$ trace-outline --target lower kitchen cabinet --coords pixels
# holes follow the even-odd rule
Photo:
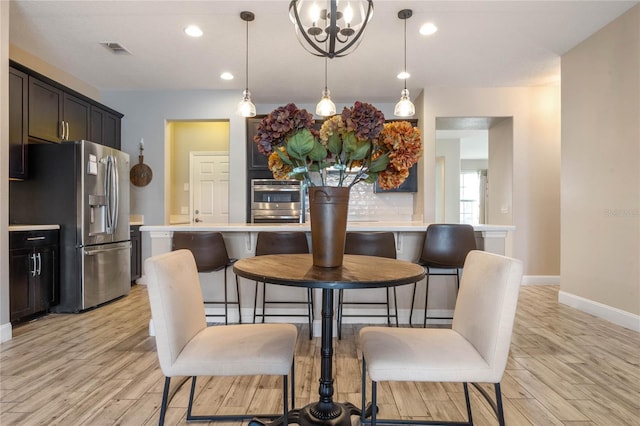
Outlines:
[[[131,281],[133,282],[137,279],[141,277],[142,272],[141,269],[142,265],[141,242],[141,238],[140,225],[131,225],[130,228],[131,252]]]
[[[25,231],[9,232],[9,272],[10,322],[19,322],[41,313],[46,313],[50,307],[59,303],[59,230],[48,230],[44,231]]]

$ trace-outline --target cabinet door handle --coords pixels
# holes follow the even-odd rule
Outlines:
[[[65,122],[66,131],[65,140],[69,140],[69,123],[67,122]]]
[[[41,253],[38,253],[37,256],[38,261],[37,274],[39,277],[41,274],[41,265],[42,267]]]
[[[64,121],[60,121],[59,127],[58,132],[59,130],[59,136],[61,140],[64,140],[64,129],[65,129],[64,125]]]
[[[36,237],[29,237],[28,236],[27,241],[29,241],[43,240],[47,237],[43,236],[38,236]]]
[[[32,267],[30,271],[31,274],[34,278],[36,275],[36,254],[31,254],[29,257],[29,258],[32,262]]]

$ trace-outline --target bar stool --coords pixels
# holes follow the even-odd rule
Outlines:
[[[253,324],[256,322],[256,317],[261,317],[264,324],[266,317],[280,317],[284,316],[297,317],[307,317],[309,326],[309,338],[312,339],[313,333],[313,296],[311,288],[307,289],[307,301],[303,302],[287,300],[268,300],[266,296],[266,284],[262,281],[262,309],[261,313],[257,313],[258,297],[258,288],[260,283],[256,282],[256,286],[254,302]],[[255,252],[255,256],[274,254],[294,254],[309,253],[309,248],[307,238],[305,232],[295,231],[283,231],[267,232],[258,232]],[[267,314],[265,310],[267,304],[305,304],[307,308],[307,314]]]
[[[391,318],[395,318],[396,327],[398,324],[398,317],[396,287],[386,288],[386,299],[382,301],[360,302],[345,302],[343,298],[344,290],[340,289],[338,293],[338,310],[337,317],[338,339],[341,339],[342,319],[345,317],[387,317],[387,325],[391,326]],[[394,236],[392,232],[347,232],[345,242],[345,254],[365,255],[392,258],[396,259],[396,248]],[[343,309],[344,305],[382,305],[386,306],[387,314],[370,314],[365,315],[361,314],[343,314]],[[390,293],[392,290],[394,302],[394,314],[391,313],[390,304]]]
[[[191,251],[195,259],[198,272],[216,272],[224,269],[224,280],[223,284],[224,292],[224,301],[211,301],[205,300],[203,304],[224,305],[224,314],[210,314],[209,317],[224,317],[226,325],[228,323],[228,305],[238,305],[238,322],[241,323],[240,300],[239,282],[237,276],[235,277],[236,285],[236,301],[229,301],[227,291],[227,269],[235,263],[237,259],[229,258],[223,237],[220,232],[174,232],[172,243],[172,250],[187,249]]]
[[[465,224],[432,224],[427,227],[421,255],[418,263],[426,269],[426,283],[423,327],[426,327],[427,319],[454,319],[450,317],[427,316],[427,312],[429,289],[429,277],[439,275],[456,276],[456,295],[460,281],[460,271],[463,267],[467,254],[471,251],[476,249],[475,234],[473,226]],[[413,290],[409,323],[412,325],[412,319],[417,283],[415,283]],[[442,269],[449,270],[449,272],[432,273],[431,269]]]

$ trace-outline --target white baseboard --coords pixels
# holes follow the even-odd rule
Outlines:
[[[11,323],[8,323],[0,325],[0,343],[11,340],[12,338],[12,328]]]
[[[558,302],[571,307],[611,322],[634,331],[640,332],[640,316],[597,302],[572,294],[563,291],[559,291]]]
[[[555,276],[541,275],[523,275],[522,285],[560,285],[560,276],[556,275]]]

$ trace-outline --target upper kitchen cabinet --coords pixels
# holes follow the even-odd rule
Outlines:
[[[66,140],[88,140],[119,149],[121,141],[121,124],[122,114],[16,62],[10,61],[10,79],[11,91],[9,108],[12,122],[12,134],[18,135],[21,130],[18,124],[24,118],[25,140],[38,143],[45,142],[59,143]]]
[[[29,75],[29,137],[38,141],[59,142],[66,140],[75,140],[88,139],[89,133],[89,124],[90,104],[85,101],[34,77]]]
[[[12,106],[9,110],[9,178],[20,180],[25,179],[27,175],[27,152],[26,152],[28,136],[28,75],[20,71],[10,68],[9,77],[9,104]]]
[[[91,108],[90,139],[91,141],[117,149],[121,149],[121,115],[106,110],[93,105]]]
[[[257,128],[261,121],[266,115],[260,115],[258,116],[246,119],[247,133],[247,164],[249,170],[259,170],[263,171],[268,170],[268,157],[258,151],[258,146],[253,139],[257,132]]]

